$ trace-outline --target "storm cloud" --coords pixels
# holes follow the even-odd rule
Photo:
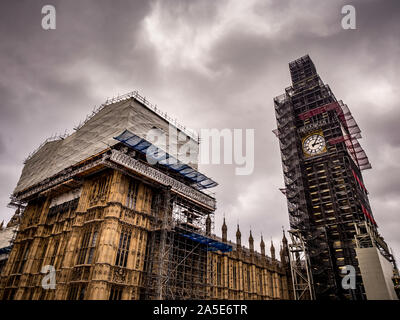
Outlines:
[[[182,0],[158,1],[60,1],[4,1],[0,3],[0,96],[0,220],[8,220],[14,212],[6,207],[21,172],[24,159],[48,137],[57,133],[69,132],[97,106],[110,97],[136,90],[184,125],[198,130],[204,128],[255,128],[255,169],[251,176],[235,176],[233,165],[201,165],[199,169],[221,184],[215,189],[218,206],[214,231],[219,235],[223,215],[228,223],[228,238],[235,239],[236,223],[240,224],[243,240],[246,245],[250,227],[258,248],[261,232],[266,240],[274,239],[275,244],[280,240],[282,227],[289,228],[286,201],[278,188],[284,186],[278,141],[271,132],[276,126],[273,101],[290,83],[288,62],[306,54],[312,58],[323,81],[329,84],[337,98],[348,104],[363,133],[362,144],[374,168],[364,172],[365,183],[370,193],[370,202],[381,233],[399,257],[400,243],[398,209],[400,205],[400,112],[398,103],[400,76],[398,60],[400,53],[399,33],[400,2],[396,1],[320,1],[258,0],[186,1]],[[54,4],[57,14],[57,29],[45,31],[41,26],[41,8],[46,4]],[[357,14],[357,30],[344,30],[341,26],[341,8],[346,4],[353,4]]]

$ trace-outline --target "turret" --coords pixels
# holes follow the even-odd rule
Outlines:
[[[251,230],[250,229],[249,243],[249,247],[251,252],[254,252],[254,241]]]
[[[288,243],[287,239],[285,235],[285,231],[283,229],[282,246],[280,255],[281,257],[281,262],[285,264],[289,264],[289,252]]]
[[[222,228],[222,240],[223,242],[227,242],[227,226],[225,220],[225,216],[224,218]]]
[[[241,233],[239,228],[239,224],[237,225],[236,240],[237,248],[240,249],[241,247]]]
[[[283,247],[287,247],[288,246],[288,242],[286,236],[285,237],[285,232],[283,229],[283,236],[282,241]]]
[[[275,250],[272,239],[271,241],[271,245],[270,249],[271,255],[272,260],[275,261]]]
[[[261,253],[264,257],[265,255],[265,244],[263,240],[263,236],[261,234],[261,241],[260,243]]]
[[[206,235],[211,235],[211,220],[210,215],[207,215],[206,222]]]

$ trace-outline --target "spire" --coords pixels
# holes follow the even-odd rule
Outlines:
[[[282,231],[283,233],[282,243],[284,247],[287,246],[288,242],[286,236],[285,237],[285,232],[284,227]]]
[[[239,227],[239,223],[237,226],[236,239],[236,243],[238,247],[241,247],[241,233]]]
[[[274,262],[275,259],[275,250],[272,239],[271,240],[271,248],[270,246],[271,257]]]
[[[265,245],[262,234],[261,235],[261,241],[260,243],[261,253],[264,257],[265,255]]]
[[[210,235],[211,233],[211,220],[210,215],[207,215],[206,222],[206,235]]]
[[[249,244],[249,247],[251,252],[254,252],[254,241],[251,230],[250,228]]]
[[[285,235],[285,231],[283,227],[282,226],[283,235],[282,240],[282,244],[280,252],[280,258],[282,263],[286,265],[286,267],[288,267],[290,259],[289,258],[289,254],[288,241]]]
[[[227,227],[225,219],[225,216],[223,220],[222,231],[222,241],[227,242]]]

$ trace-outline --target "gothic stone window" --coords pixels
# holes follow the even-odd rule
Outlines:
[[[229,259],[226,267],[227,269],[227,287],[230,288],[230,266]]]
[[[98,226],[96,225],[92,225],[85,228],[87,229],[85,230],[83,235],[78,257],[78,265],[83,264],[92,264],[95,249],[98,235]]]
[[[109,299],[110,300],[121,300],[123,288],[120,286],[114,286],[116,285],[112,286],[111,287]]]
[[[129,250],[132,231],[126,228],[123,228],[121,232],[120,237],[118,248],[115,265],[122,267],[126,267]]]
[[[53,266],[54,266],[55,261],[57,253],[59,246],[59,242],[61,242],[57,239],[54,244],[54,245],[50,261],[50,265]]]
[[[128,208],[135,209],[136,207],[137,197],[138,197],[139,183],[133,179],[130,179],[129,184],[128,193],[126,201],[126,205]]]
[[[26,241],[28,242],[21,243],[15,260],[14,263],[13,273],[22,273],[25,264],[29,253],[30,246],[30,242]]]
[[[233,289],[236,289],[237,288],[236,281],[237,283],[237,278],[236,271],[237,273],[236,269],[236,265],[234,263],[233,268]]]
[[[91,194],[90,195],[90,203],[92,204],[100,200],[105,200],[106,197],[108,193],[111,178],[110,174],[105,176],[101,177],[94,181]]]
[[[270,284],[272,297],[274,297],[274,285],[273,278],[272,274],[270,274],[268,279]]]
[[[6,288],[5,290],[4,288],[3,300],[13,300],[17,290],[17,288]]]
[[[88,286],[85,284],[75,284],[70,287],[67,300],[83,300],[85,295],[86,286]]]
[[[221,282],[222,274],[221,276],[222,271],[220,258],[218,258],[217,265],[217,285],[221,286],[219,285],[223,284],[221,283],[222,281]]]
[[[247,284],[248,290],[250,293],[251,288],[250,275],[250,269],[248,266],[247,271]]]
[[[43,239],[42,242],[41,250],[38,261],[37,262],[37,267],[36,272],[39,273],[41,272],[41,270],[45,256],[47,249],[48,245],[48,241],[47,239]]]

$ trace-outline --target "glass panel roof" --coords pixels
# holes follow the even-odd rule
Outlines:
[[[119,141],[133,149],[140,152],[145,153],[152,158],[158,160],[159,164],[168,168],[180,174],[193,182],[193,186],[198,189],[212,188],[218,185],[217,183],[203,174],[186,164],[178,160],[164,151],[155,146],[146,140],[137,136],[128,130],[125,130],[124,132],[113,138]],[[152,148],[148,150],[151,146]]]

